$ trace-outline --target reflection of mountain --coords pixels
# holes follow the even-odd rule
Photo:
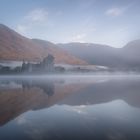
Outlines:
[[[0,123],[1,125],[4,124],[10,120],[16,117],[22,113],[27,111],[31,109],[34,109],[41,105],[42,103],[47,101],[48,97],[48,95],[43,93],[43,91],[41,89],[37,88],[32,88],[28,89],[20,89],[2,90],[0,92]]]
[[[135,107],[140,107],[140,101],[139,103],[140,95],[140,79],[136,79],[138,80],[132,78],[132,79],[125,78],[123,79],[117,79],[113,80],[113,79],[106,82],[96,83],[95,83],[91,86],[88,87],[84,89],[79,93],[75,94],[68,98],[66,98],[61,102],[62,104],[77,105],[95,104],[99,104],[109,102],[111,101],[120,99],[125,101],[126,102],[130,105],[134,106]]]
[[[83,83],[82,85],[78,83],[72,84],[71,83],[66,85],[65,86],[64,81],[60,80],[56,81],[48,81],[46,80],[40,81],[33,80],[35,81],[30,80],[26,81],[27,80],[16,80],[12,87],[11,88],[11,83],[13,83],[13,81],[9,82],[3,81],[4,86],[0,88],[0,125],[2,125],[18,116],[19,115],[27,111],[31,110],[35,110],[45,108],[55,104],[56,103],[64,98],[64,97],[69,95],[73,93],[71,92],[77,92],[82,89],[85,85]],[[18,86],[18,84],[22,84],[22,86]],[[7,88],[6,86],[7,84]]]
[[[139,103],[140,93],[139,95],[140,88],[139,84],[140,80],[132,80],[128,79],[120,80],[118,79],[114,80],[110,80],[106,82],[102,82],[96,83],[95,80],[98,82],[97,79],[92,78],[94,79],[88,82],[86,80],[83,82],[78,81],[80,80],[73,79],[73,81],[66,80],[37,80],[20,80],[10,81],[6,83],[6,81],[1,82],[6,86],[2,86],[0,88],[0,124],[2,125],[21,114],[30,110],[35,110],[44,108],[49,107],[55,104],[65,104],[77,106],[81,105],[94,104],[99,104],[107,102],[114,100],[121,99],[128,103],[129,104],[136,107],[140,107],[140,101]],[[15,83],[16,84],[12,84],[10,83]],[[7,88],[6,85],[7,83]],[[23,86],[18,86],[21,85]]]

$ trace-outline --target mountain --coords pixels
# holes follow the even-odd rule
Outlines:
[[[38,39],[32,39],[33,42],[45,50],[46,50],[44,55],[46,55],[46,53],[48,53],[53,54],[53,55],[56,59],[56,63],[60,63],[71,64],[87,64],[86,62],[81,59],[79,59],[76,57],[70,54],[66,51],[64,49],[60,48],[56,45],[48,41],[46,41]]]
[[[106,45],[90,43],[77,43],[58,44],[50,43],[52,42],[36,39],[30,39],[23,36],[13,30],[2,24],[0,24],[0,60],[24,60],[39,61],[41,60],[49,54],[52,54],[55,58],[55,63],[68,64],[87,64],[107,66],[107,67],[121,69],[132,69],[136,70],[139,69],[140,71],[140,54],[139,56],[140,48],[140,40],[136,40],[132,41],[127,44],[122,48],[114,48],[110,46]]]
[[[123,56],[122,56],[127,64],[131,65],[132,66],[137,66],[137,68],[140,64],[140,40],[136,40],[132,41],[127,44],[122,48],[122,52]]]
[[[68,52],[77,57],[86,61],[91,64],[98,65],[107,66],[107,67],[123,69],[135,68],[139,68],[140,62],[140,40],[134,40],[136,41],[129,42],[127,45],[122,48],[114,48],[110,46],[98,44],[88,43],[74,43],[62,44],[58,44],[59,47],[66,50]]]
[[[86,62],[79,59],[71,55],[67,52],[60,48],[59,48],[54,44],[50,42],[34,39],[34,40],[27,38],[19,34],[13,30],[2,24],[0,24],[0,59],[3,60],[24,60],[39,61],[43,59],[45,57],[50,53],[50,54],[54,55],[56,64],[57,63],[76,64],[86,64]]]
[[[88,63],[98,65],[109,66],[109,67],[118,65],[120,61],[119,58],[120,58],[118,54],[119,54],[119,49],[114,48],[110,46],[98,44],[88,43],[70,43],[66,44],[58,44],[59,47],[66,50],[68,52],[75,56],[88,62]]]

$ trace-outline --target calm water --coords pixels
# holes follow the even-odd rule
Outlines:
[[[123,77],[119,76],[109,76],[111,77],[103,76],[84,76],[80,77],[80,76],[75,77],[70,76],[66,77],[62,76],[52,77],[44,77],[40,78],[35,77],[13,78],[1,78],[0,83],[0,140],[84,140],[140,140],[140,77],[136,76]]]

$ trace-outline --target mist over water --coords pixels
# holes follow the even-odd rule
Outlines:
[[[67,139],[73,140],[78,139],[117,140],[121,139],[122,140],[140,140],[140,101],[139,103],[140,96],[140,76],[136,75],[128,75],[130,76],[122,75],[81,75],[68,75],[54,75],[47,76],[41,75],[43,76],[11,76],[1,77],[0,84],[0,135],[1,139],[6,140],[16,139],[25,140],[45,140],[47,139],[52,140],[56,139],[60,140]]]

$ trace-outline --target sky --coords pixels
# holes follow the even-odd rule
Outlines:
[[[56,43],[82,42],[87,43],[96,43],[109,45],[117,48],[122,47],[128,43],[128,42],[133,40],[140,39],[140,27],[139,29],[140,21],[140,0],[0,0],[0,23],[8,26],[24,36],[31,38],[37,38],[50,41]]]

